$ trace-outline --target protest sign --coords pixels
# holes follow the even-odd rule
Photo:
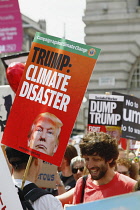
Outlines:
[[[118,196],[114,196],[109,198],[99,200],[92,202],[81,204],[69,206],[68,207],[66,206],[65,210],[89,210],[93,209],[98,210],[139,210],[140,206],[139,208],[140,203],[139,205],[140,196],[140,192],[138,191],[139,192],[135,192],[122,195]]]
[[[18,0],[8,0],[6,1],[0,1],[0,51],[1,53],[12,52],[18,52],[22,50],[23,34],[22,25],[22,21],[20,12],[19,7]]]
[[[17,53],[5,55],[1,57],[1,60],[5,68],[5,72],[6,72],[8,67],[10,64],[15,62],[26,63],[29,53],[30,52],[19,52],[21,53]]]
[[[109,134],[113,137],[115,137],[119,142],[121,134],[122,112],[123,102],[124,98],[121,96],[106,95],[94,94],[90,94],[89,96],[89,100],[88,119],[88,127],[87,125],[88,132],[105,132]]]
[[[100,125],[98,125],[88,124],[88,128],[87,126],[88,132],[106,132],[106,126]]]
[[[54,165],[50,163],[43,161],[43,165],[41,169],[41,172],[39,173],[37,181],[36,180],[36,185],[41,188],[56,188],[56,178],[57,166]]]
[[[10,111],[10,110],[12,106],[13,101],[15,96],[14,92],[12,90],[9,85],[3,85],[5,86],[0,86],[0,142],[2,138],[2,137],[6,124]]]
[[[123,94],[115,92],[111,93],[115,95],[120,95],[124,96],[123,110],[122,127],[122,137],[128,139],[136,140],[140,140],[140,99],[136,97]]]
[[[0,169],[1,167],[0,174],[0,209],[3,210],[14,210],[16,209],[21,210],[23,209],[20,202],[18,194],[13,182],[12,181],[11,175],[9,170],[3,153],[1,147],[0,148]]]
[[[78,112],[90,77],[100,52],[100,49],[63,39],[62,39],[37,32],[33,41],[22,78],[17,93],[16,91],[16,96],[7,124],[3,137],[2,143],[33,156],[37,157],[51,163],[59,166],[61,163],[69,138]],[[51,131],[47,131],[49,136],[55,136],[56,141],[54,142],[53,138],[47,142],[44,138],[40,138],[42,142],[38,146],[34,140],[37,135],[43,135],[44,126],[36,130],[35,130],[37,123],[46,117],[46,111],[49,119],[47,124],[51,124]],[[36,121],[35,118],[40,114],[42,115]],[[50,143],[50,146],[45,145]]]
[[[98,125],[113,126],[121,126],[122,114],[122,108],[124,97],[122,96],[104,95],[97,94],[99,95],[94,94],[90,94],[89,97],[89,105],[88,120],[88,124]]]
[[[125,95],[124,99],[123,113],[122,130],[122,137],[125,138],[135,140],[140,140],[140,99],[137,98],[133,96],[129,96]]]

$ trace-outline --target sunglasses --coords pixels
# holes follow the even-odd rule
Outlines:
[[[84,167],[79,167],[81,168],[72,168],[72,173],[75,174],[76,174],[79,169],[82,173],[84,169]]]

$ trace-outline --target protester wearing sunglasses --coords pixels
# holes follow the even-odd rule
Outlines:
[[[138,169],[135,163],[131,161],[127,158],[119,158],[118,160],[117,158],[116,164],[117,162],[116,169],[119,173],[120,173],[130,177],[133,179],[137,180],[138,178]]]
[[[74,178],[76,181],[81,177],[83,176],[84,170],[85,162],[84,158],[79,157],[81,156],[77,156],[75,157],[71,160],[71,164],[70,165]]]
[[[72,173],[75,174],[78,172],[79,169],[82,173],[84,169],[84,167],[78,167],[76,168],[72,168]]]
[[[76,182],[80,177],[81,177],[87,174],[87,171],[85,167],[85,159],[80,157],[81,156],[77,156],[73,158],[72,158],[70,163],[70,167],[74,178]],[[73,187],[72,189],[71,189],[68,191],[60,195],[56,196],[61,202],[63,206],[66,204],[71,204],[73,199],[74,189]]]

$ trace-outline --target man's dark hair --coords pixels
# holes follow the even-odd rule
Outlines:
[[[95,155],[97,155],[103,158],[106,162],[111,160],[112,158],[112,162],[110,163],[110,167],[112,167],[116,165],[116,161],[118,157],[119,151],[118,153],[118,149],[117,140],[116,139],[111,137],[109,134],[102,132],[91,132],[87,134],[86,134],[81,141],[79,147],[80,145],[81,154],[82,156],[86,155],[90,156]]]
[[[11,164],[14,169],[19,171],[25,169],[29,158],[29,155],[25,153],[21,152],[17,150],[7,146],[5,149],[6,153],[6,155],[10,164]]]
[[[68,162],[69,166],[70,165],[71,159],[77,156],[78,154],[76,148],[72,145],[67,145],[66,150],[64,156],[64,157]]]

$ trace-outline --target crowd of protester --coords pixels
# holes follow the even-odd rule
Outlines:
[[[89,202],[113,196],[132,192],[140,190],[140,183],[139,174],[140,162],[134,151],[127,151],[122,148],[119,148],[116,139],[110,136],[109,134],[101,132],[91,132],[84,135],[79,144],[80,154],[79,155],[75,146],[71,144],[68,144],[61,164],[57,169],[56,182],[56,189],[49,188],[45,189],[46,194],[45,194],[33,203],[32,206],[36,209],[44,210],[63,209],[64,206],[68,204],[76,204]],[[9,163],[12,165],[13,171],[12,175],[15,185],[21,188],[23,173],[24,173],[29,156],[6,146],[6,152]],[[41,167],[42,161],[36,158],[33,158],[27,178],[25,182],[25,186],[31,183],[35,183],[35,180]]]

